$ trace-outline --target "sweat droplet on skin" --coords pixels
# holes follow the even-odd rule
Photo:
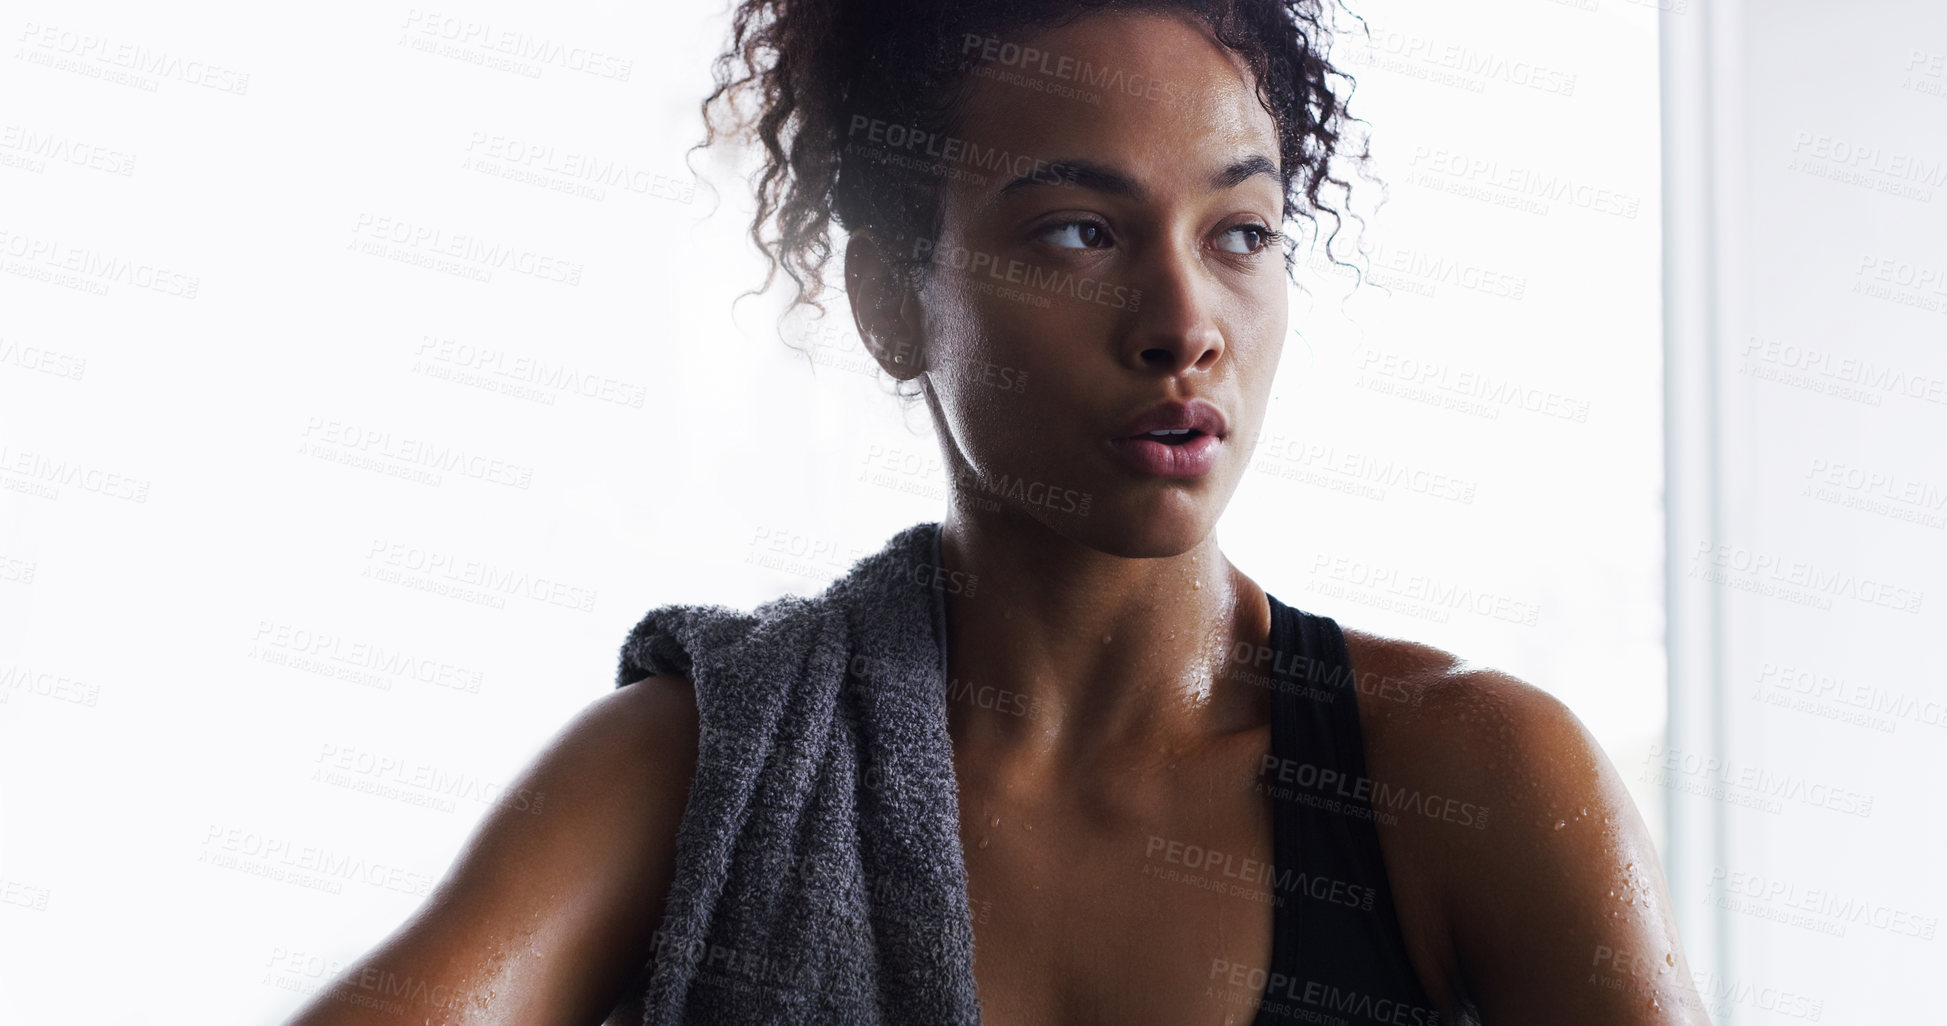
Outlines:
[[[978,842],[978,847],[983,849],[989,845],[989,839],[983,836]]]
[[[1554,830],[1559,830],[1564,829],[1566,825],[1566,821],[1562,820],[1558,820],[1554,825]]]

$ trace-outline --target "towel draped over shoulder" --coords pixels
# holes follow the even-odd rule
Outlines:
[[[972,968],[973,946],[952,747],[946,717],[945,589],[969,594],[978,582],[947,574],[941,563],[938,522],[906,528],[815,597],[786,596],[743,612],[720,606],[671,605],[654,608],[633,628],[620,652],[617,688],[656,674],[681,673],[693,683],[700,723],[698,764],[678,836],[667,910],[636,995],[647,1025],[814,1022],[866,1026],[975,1026],[980,1021]]]

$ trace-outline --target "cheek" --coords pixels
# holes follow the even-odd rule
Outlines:
[[[928,369],[936,392],[950,404],[949,414],[955,413],[982,383],[983,369],[990,365],[1007,365],[1013,355],[1008,342],[1014,336],[993,305],[992,297],[983,295],[978,283],[964,272],[945,268],[934,271],[925,293],[928,329],[926,339]]]
[[[1089,372],[1088,362],[1102,360],[1102,348],[1114,329],[1102,314],[1077,301],[1020,284],[963,271],[940,271],[929,288],[929,344],[935,354],[934,368],[952,381],[935,384],[963,399],[994,398],[983,393],[1001,393],[1008,415],[1034,419],[1044,414],[1040,403],[1055,401],[1069,392],[1068,382]]]
[[[1102,381],[1102,350],[1111,330],[1057,297],[1009,296],[996,284],[990,290],[961,272],[957,278],[940,277],[929,290],[935,301],[928,304],[929,318],[937,316],[927,340],[936,357],[929,370],[956,448],[979,472],[1037,479],[1064,476],[1064,458],[1049,440],[1070,437],[1079,427],[1070,420],[1087,407],[1090,384]]]
[[[936,268],[922,295],[927,325],[925,341],[929,379],[960,449],[974,460],[997,445],[1006,446],[1007,424],[1023,419],[1033,392],[1014,390],[1033,378],[1022,369],[1023,359],[1031,350],[1005,304],[988,295],[965,272]]]
[[[1289,299],[1284,280],[1280,278],[1254,282],[1252,288],[1240,291],[1238,301],[1232,312],[1230,338],[1239,351],[1239,364],[1248,364],[1253,373],[1262,376],[1274,371],[1278,363],[1287,337],[1289,325],[1288,315]],[[1266,380],[1260,383],[1267,389],[1270,383]]]

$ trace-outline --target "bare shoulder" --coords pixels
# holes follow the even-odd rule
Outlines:
[[[675,842],[697,761],[698,723],[693,688],[682,676],[664,675],[644,679],[596,697],[559,729],[506,792],[524,800],[499,804],[483,818],[440,883],[417,911],[290,1020],[292,1026],[330,1026],[409,1019],[443,1023],[510,1021],[565,1024],[598,1021],[618,1002],[650,954],[674,870]]]
[[[1490,1022],[1687,1023],[1704,1021],[1684,961],[1657,852],[1623,782],[1591,733],[1564,703],[1539,687],[1433,647],[1346,629],[1347,650],[1360,683],[1359,709],[1382,846],[1399,904],[1402,926],[1447,999],[1472,1005]]]
[[[691,681],[679,674],[654,675],[615,689],[591,702],[567,733],[573,734],[580,730],[594,738],[619,745],[618,757],[645,760],[654,766],[670,761],[671,747],[693,755],[697,743],[698,718],[695,691]]]
[[[1440,794],[1445,818],[1437,824],[1401,819],[1397,844],[1422,843],[1441,855],[1443,875],[1461,870],[1454,862],[1479,843],[1505,856],[1504,844],[1514,837],[1556,833],[1556,826],[1637,818],[1627,794],[1592,734],[1565,704],[1544,690],[1502,671],[1473,663],[1436,647],[1346,629],[1350,660],[1362,683],[1359,708],[1369,776],[1407,793]],[[1454,816],[1446,801],[1458,801],[1466,814]],[[1470,828],[1458,833],[1438,827],[1457,823]]]
[[[1344,633],[1350,658],[1360,683],[1360,716],[1368,747],[1378,747],[1389,763],[1406,770],[1422,762],[1445,773],[1464,773],[1472,769],[1498,780],[1519,762],[1545,756],[1552,770],[1568,770],[1562,759],[1583,763],[1598,751],[1593,738],[1569,708],[1546,691],[1499,670],[1471,662],[1436,647],[1345,628]]]

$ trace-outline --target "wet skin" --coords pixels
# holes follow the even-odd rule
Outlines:
[[[1192,22],[1156,14],[1096,14],[1023,38],[1035,48],[1171,84],[1164,97],[1099,89],[1099,102],[1051,97],[993,77],[973,80],[956,137],[1084,171],[1067,184],[967,175],[947,186],[938,267],[917,286],[894,271],[896,244],[856,232],[846,251],[847,288],[862,335],[890,374],[919,379],[954,481],[942,541],[947,567],[980,576],[977,599],[948,598],[950,678],[993,687],[948,703],[976,946],[974,973],[986,1025],[1250,1023],[1260,991],[1233,982],[1269,965],[1274,909],[1263,894],[1212,892],[1158,872],[1188,846],[1270,864],[1273,807],[1258,785],[1269,736],[1269,692],[1224,661],[1235,646],[1270,643],[1265,590],[1225,559],[1213,530],[1249,462],[1287,329],[1283,259],[1267,230],[1281,227],[1277,137],[1244,68]],[[1486,828],[1403,814],[1377,828],[1413,968],[1448,1023],[1701,1024],[1656,855],[1618,776],[1579,720],[1543,691],[1435,649],[1346,629],[1351,664],[1363,680],[1385,682],[1357,698],[1370,777],[1393,787],[1453,797],[1491,811]],[[597,1023],[625,990],[659,923],[697,748],[695,698],[683,678],[665,675],[605,694],[563,730],[518,784],[550,795],[545,816],[496,809],[423,909],[348,972],[415,975],[456,998],[400,1017],[344,1000],[363,991],[344,982],[310,1003],[293,1024],[373,1022]],[[1228,420],[1213,470],[1198,478],[1159,478],[1126,465],[1107,442],[1129,418],[1166,398],[1209,400]],[[1024,391],[995,388],[984,367],[1026,372]]]

